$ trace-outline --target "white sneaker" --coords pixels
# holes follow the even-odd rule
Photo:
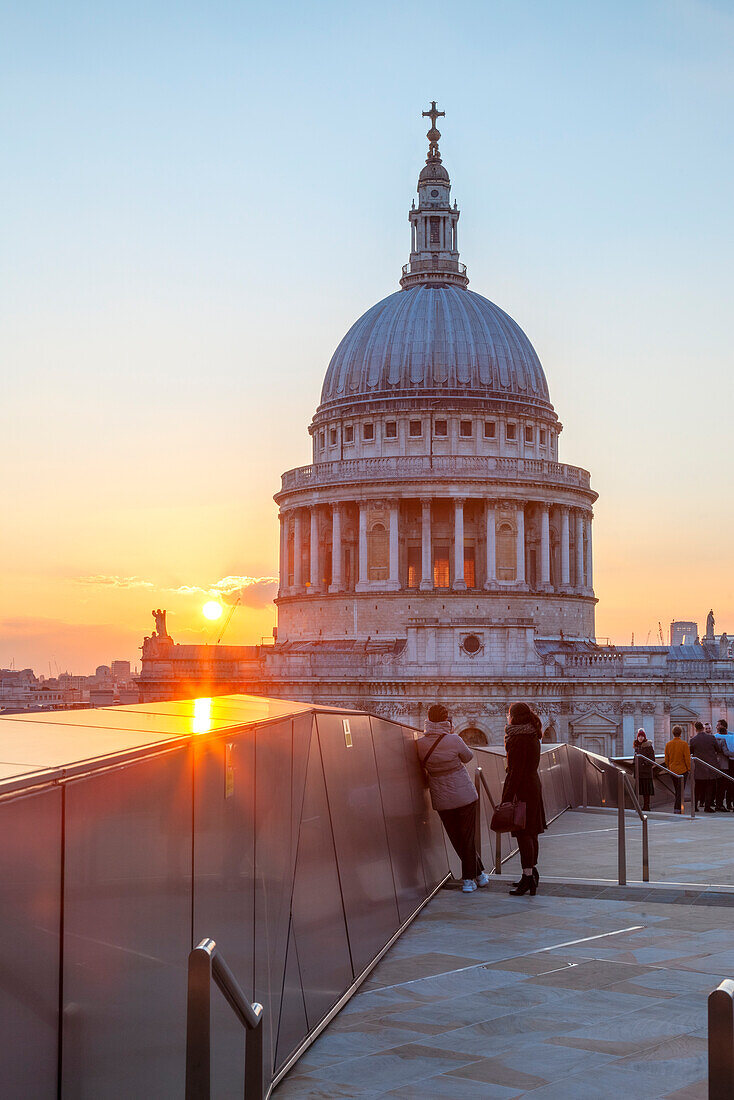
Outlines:
[[[490,880],[488,874],[483,871],[477,877],[475,881],[478,887],[484,887],[488,885]]]
[[[464,879],[463,881],[462,892],[468,893],[477,890],[477,885],[475,881],[471,879]]]

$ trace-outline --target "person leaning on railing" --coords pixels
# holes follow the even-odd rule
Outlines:
[[[666,768],[678,777],[675,781],[674,800],[674,813],[680,813],[685,785],[686,777],[690,771],[691,754],[689,746],[682,738],[682,727],[675,724],[672,729],[672,739],[668,741],[665,747],[665,756],[664,763]]]
[[[522,870],[522,877],[509,892],[514,895],[523,895],[528,892],[534,897],[539,882],[538,861],[538,835],[547,829],[541,783],[538,772],[542,734],[542,727],[539,715],[525,702],[511,703],[508,713],[508,723],[505,729],[506,775],[502,793],[502,802],[518,801],[525,804],[525,824],[522,829],[512,830],[512,836],[517,840]]]
[[[439,815],[451,843],[462,864],[463,893],[474,892],[478,886],[487,886],[489,881],[476,848],[476,817],[478,805],[478,794],[465,765],[473,759],[473,753],[460,736],[453,732],[453,724],[446,707],[441,704],[435,704],[430,707],[424,727],[424,736],[415,741],[420,762],[427,776],[432,805]]]

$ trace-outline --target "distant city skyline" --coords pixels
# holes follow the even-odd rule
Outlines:
[[[31,4],[3,13],[0,46],[7,107],[0,120],[6,153],[2,429],[4,534],[0,551],[0,666],[92,670],[113,652],[137,664],[154,607],[167,607],[174,641],[214,643],[224,624],[203,619],[200,608],[211,596],[239,603],[222,641],[244,644],[272,636],[278,529],[274,503],[281,470],[307,463],[311,447],[303,423],[315,409],[325,368],[341,336],[366,307],[394,290],[410,244],[405,215],[425,153],[421,111],[436,97],[444,110],[442,147],[462,213],[459,244],[474,288],[516,317],[540,355],[561,422],[561,460],[589,468],[598,497],[594,524],[598,635],[620,644],[654,642],[672,620],[703,621],[713,605],[718,630],[734,631],[730,457],[732,246],[734,219],[731,205],[734,14],[723,4],[675,0],[665,3],[468,4],[450,17],[435,3],[349,9],[327,2],[307,14],[294,5],[169,9],[155,2],[138,17],[112,6],[93,13],[75,2],[53,11]]]

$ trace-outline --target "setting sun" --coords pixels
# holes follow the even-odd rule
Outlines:
[[[205,617],[210,620],[217,620],[221,615],[223,610],[222,605],[215,601],[209,601],[203,605],[202,612]]]

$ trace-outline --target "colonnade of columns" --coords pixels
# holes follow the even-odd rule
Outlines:
[[[590,510],[534,501],[484,499],[483,548],[484,589],[527,589],[526,509],[537,509],[539,524],[538,558],[535,571],[535,590],[590,594],[593,588],[592,565],[592,514]],[[345,590],[344,561],[344,510],[348,503],[358,508],[357,567],[353,580],[356,591],[398,591],[405,587],[400,574],[400,500],[388,501],[387,577],[378,581],[370,578],[369,541],[369,501],[345,502],[314,505],[281,511],[280,570],[280,595],[307,590],[313,593],[321,592],[323,575],[320,518],[327,509],[331,512],[331,575],[328,591],[336,594]],[[432,506],[435,501],[446,502],[444,498],[420,497],[420,580],[417,586],[422,592],[434,589],[434,539]],[[465,497],[452,497],[453,514],[452,563],[452,589],[466,591],[465,562]],[[515,576],[511,581],[499,576],[497,533],[499,507],[514,518]],[[553,585],[551,565],[551,510],[556,513],[559,547],[557,574]],[[308,529],[310,549],[307,578],[304,563],[305,535]],[[292,572],[289,546],[292,538]],[[574,557],[572,578],[572,531]],[[474,549],[479,549],[480,540],[476,540]]]

